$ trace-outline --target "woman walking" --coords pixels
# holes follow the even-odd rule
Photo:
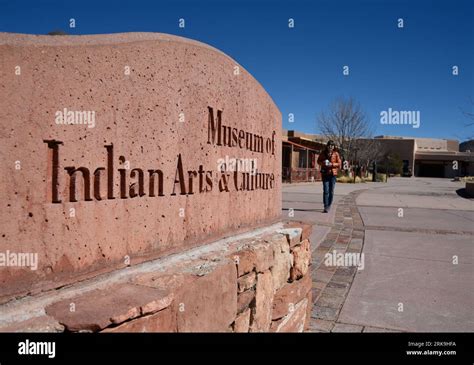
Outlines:
[[[323,186],[323,193],[324,213],[328,212],[330,208],[332,203],[336,180],[339,168],[341,167],[341,160],[339,154],[335,149],[335,143],[331,140],[329,140],[324,151],[319,155],[317,162],[321,167],[321,171]]]

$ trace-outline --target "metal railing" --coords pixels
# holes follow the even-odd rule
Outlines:
[[[291,183],[300,182],[304,182],[317,181],[321,180],[321,176],[319,171],[315,168],[298,168],[282,167],[282,181]]]

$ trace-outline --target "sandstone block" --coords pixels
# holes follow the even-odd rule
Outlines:
[[[257,279],[255,306],[252,313],[252,321],[250,327],[250,332],[266,332],[270,329],[272,315],[273,297],[274,292],[272,274],[268,271],[264,273],[258,274]]]
[[[292,249],[293,260],[293,264],[290,275],[290,280],[295,280],[305,275],[308,271],[311,260],[311,255],[310,244],[309,240],[303,240],[300,245],[296,246]]]
[[[235,252],[230,256],[236,265],[237,267],[237,274],[239,277],[249,273],[255,269],[257,260],[256,253],[252,250],[247,248],[243,250]]]
[[[0,50],[2,70],[15,69],[21,59],[21,70],[33,70],[35,77],[22,77],[22,86],[18,87],[19,77],[14,72],[1,74],[0,90],[16,90],[1,93],[0,157],[13,156],[12,169],[2,173],[2,197],[0,247],[7,247],[11,252],[50,253],[39,257],[37,270],[21,270],[8,266],[0,274],[0,298],[10,299],[18,294],[25,295],[33,290],[44,291],[150,260],[170,255],[279,220],[281,215],[281,113],[266,91],[250,73],[223,52],[200,42],[167,34],[143,33],[50,36],[0,33]],[[224,183],[215,161],[226,155],[239,159],[256,158],[259,169],[255,176],[239,171]],[[81,212],[76,218],[66,214],[71,207]],[[122,170],[123,159],[134,168]],[[14,161],[21,161],[21,169],[15,169]],[[177,213],[185,206],[185,219]],[[240,69],[238,78],[233,73],[234,66]]]
[[[216,267],[215,270],[208,274],[195,280],[190,286],[186,285],[179,290],[173,303],[173,307],[176,311],[177,315],[177,326],[179,332],[226,332],[235,319],[237,314],[237,277],[236,266],[232,261],[221,266]]]
[[[287,283],[290,276],[290,271],[292,258],[291,257],[289,249],[289,245],[287,241],[285,236],[281,235],[276,235],[272,237],[271,242],[273,243],[274,259],[274,264],[271,270],[273,281],[273,286],[275,291],[277,290]]]
[[[294,281],[285,285],[280,289],[276,291],[273,302],[272,320],[276,320],[281,318],[288,314],[289,310],[308,295],[308,292],[311,292],[312,285],[311,276],[307,275],[299,280]]]
[[[305,297],[303,300],[295,305],[294,310],[287,315],[283,318],[277,321],[272,322],[271,328],[271,332],[303,332],[305,325],[307,313],[308,300]]]
[[[285,222],[285,228],[299,228],[302,230],[301,235],[301,241],[308,239],[310,239],[310,236],[312,232],[312,225],[304,222],[294,221],[290,222]]]
[[[244,311],[251,306],[253,301],[255,298],[255,291],[253,290],[249,290],[238,294],[237,313],[240,313]]]
[[[274,251],[271,244],[267,242],[262,242],[255,244],[252,248],[255,253],[256,260],[255,263],[255,267],[257,272],[262,273],[269,269],[269,268],[273,267],[274,263]]]
[[[241,333],[245,333],[249,332],[250,317],[251,313],[251,309],[247,309],[242,313],[238,315],[235,321],[233,328],[234,332]]]
[[[35,317],[19,322],[13,323],[0,327],[0,332],[19,332],[23,333],[36,332],[63,332],[65,327],[58,322],[58,321],[51,317],[46,315],[41,315],[43,316]]]
[[[158,311],[167,307],[172,303],[173,295],[166,291],[148,287],[131,284],[117,284],[103,290],[93,290],[84,294],[65,300],[54,303],[46,307],[46,313],[62,324],[70,331],[98,331],[112,324],[118,324],[141,315]]]
[[[144,333],[159,332],[176,332],[177,328],[176,313],[169,307],[153,314],[144,316],[124,323],[116,327],[109,327],[101,332],[110,332],[114,333],[125,332],[140,332]]]
[[[299,227],[296,227],[292,228],[285,228],[278,231],[278,232],[283,234],[287,237],[290,247],[290,248],[294,246],[299,244],[301,242],[301,238],[303,229]]]
[[[256,283],[256,275],[255,271],[250,273],[246,274],[237,280],[238,284],[238,292],[241,293],[254,287]]]

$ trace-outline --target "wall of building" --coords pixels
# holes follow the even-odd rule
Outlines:
[[[374,139],[379,142],[381,151],[379,152],[379,156],[389,153],[397,154],[402,161],[407,161],[411,176],[432,176],[450,178],[460,175],[468,175],[472,176],[474,173],[474,167],[473,154],[469,157],[464,154],[459,154],[459,149],[466,150],[471,147],[474,153],[473,141],[468,141],[460,145],[457,140],[426,138],[410,138],[386,136],[379,136]],[[317,135],[311,135],[293,131],[288,132],[295,138],[300,138],[321,137]],[[462,172],[453,170],[452,162],[457,159],[463,164]],[[371,141],[367,139],[360,139],[359,143]],[[293,166],[298,166],[296,159]]]
[[[391,139],[379,138],[375,139],[380,143],[382,150],[382,154],[389,153],[393,153],[398,155],[401,160],[408,160],[408,166],[413,175],[413,173],[415,170],[414,162],[415,144],[415,139]]]

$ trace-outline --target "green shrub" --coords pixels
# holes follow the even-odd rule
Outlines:
[[[339,170],[337,176],[337,178],[346,177],[346,174],[344,170]]]
[[[352,177],[346,176],[336,177],[336,181],[340,183],[354,183],[354,178]],[[355,182],[356,183],[366,182],[364,180],[357,176]]]
[[[377,173],[376,178],[376,182],[386,182],[387,180],[387,174],[381,173]]]
[[[337,182],[342,183],[351,183],[353,179],[348,176],[344,176],[344,175],[342,176],[338,176],[336,179]]]

